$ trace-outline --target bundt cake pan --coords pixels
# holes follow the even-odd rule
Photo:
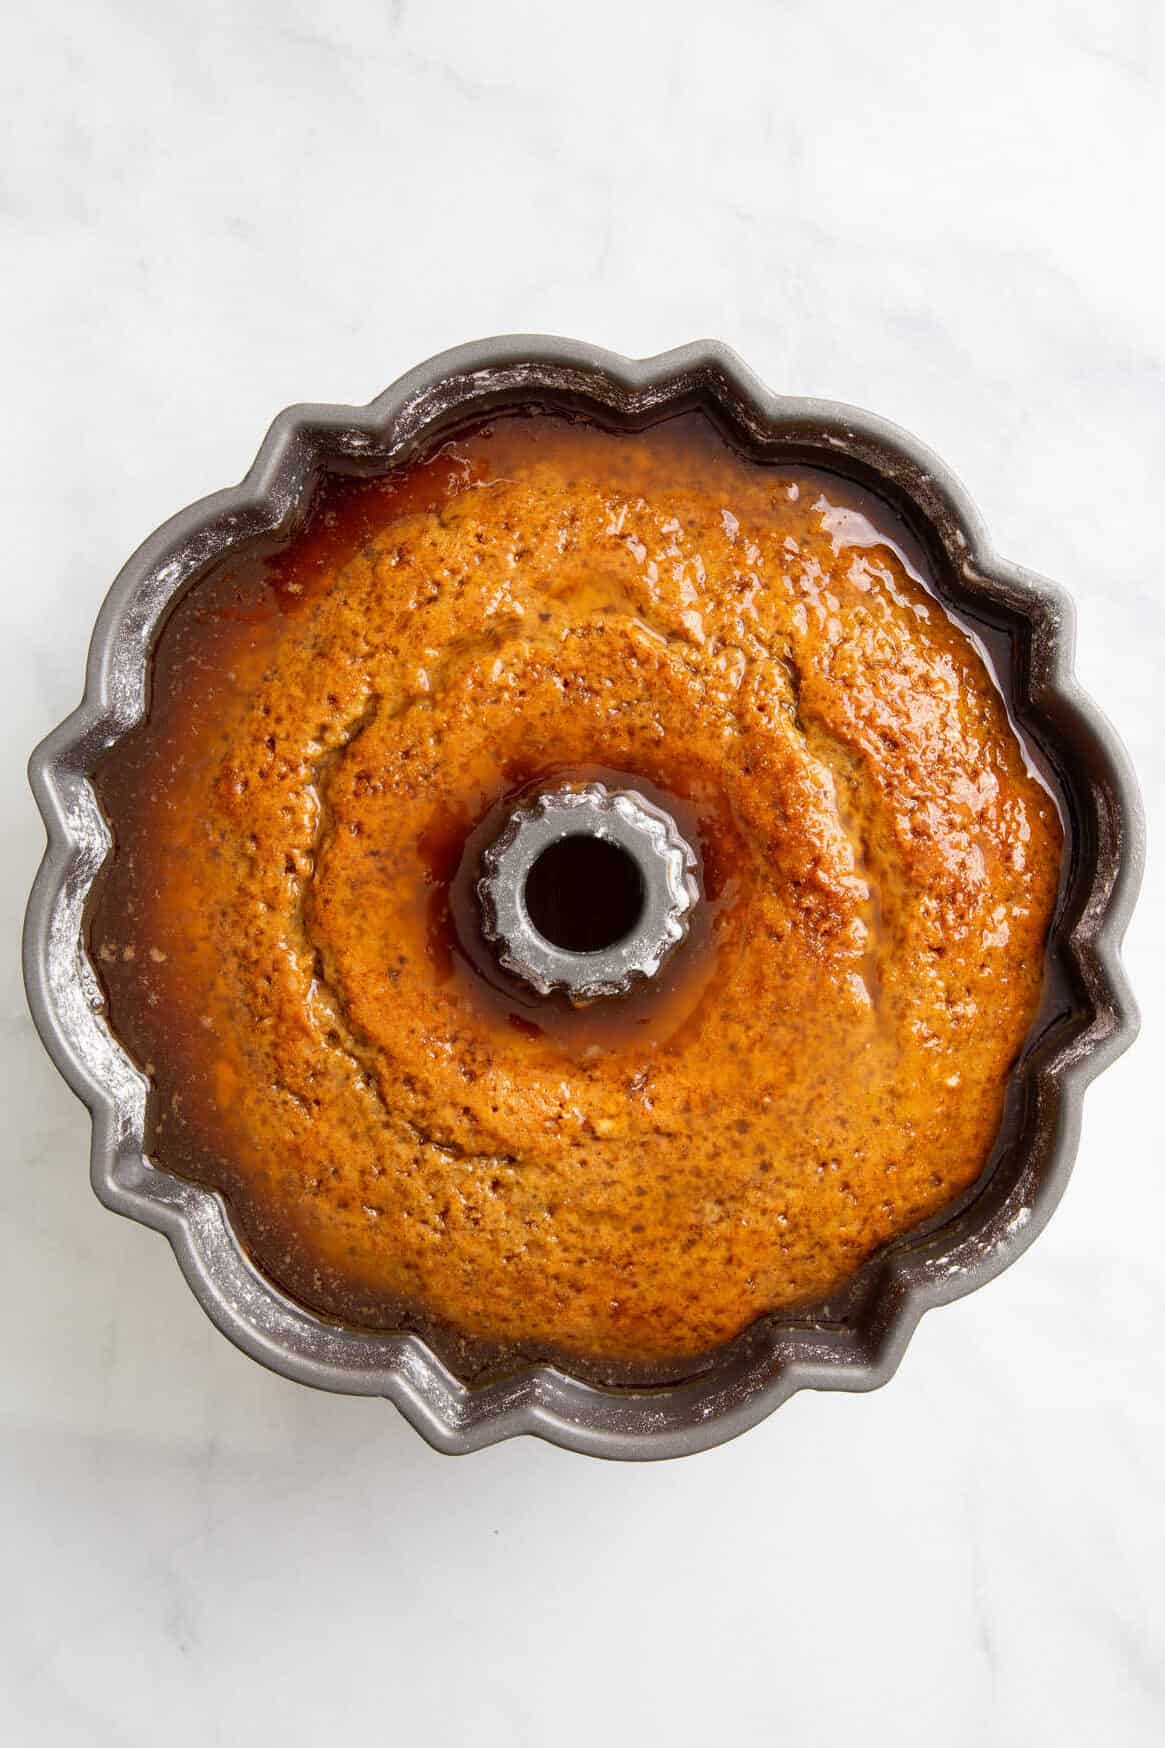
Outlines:
[[[1135,784],[1118,740],[1072,678],[1072,607],[1058,588],[996,558],[973,506],[944,465],[900,429],[848,406],[769,394],[727,347],[704,341],[637,362],[564,339],[510,336],[456,348],[413,370],[366,407],[297,405],[276,417],[244,482],[181,511],[146,541],[118,575],[99,614],[90,649],[84,702],[32,754],[31,780],[49,838],[25,919],[24,966],[31,1011],[49,1054],[92,1114],[92,1184],[103,1204],[166,1234],[193,1291],[217,1326],[247,1353],[289,1378],[328,1390],[388,1397],[435,1448],[459,1454],[523,1432],[593,1455],[644,1460],[693,1453],[741,1433],[801,1388],[867,1390],[889,1379],[922,1312],[985,1284],[1030,1244],[1057,1205],[1075,1157],[1084,1087],[1133,1040],[1138,1020],[1119,962],[1119,945],[1139,881],[1144,831]],[[1052,930],[1045,1006],[1013,1075],[1002,1129],[988,1168],[958,1204],[874,1256],[841,1296],[809,1313],[764,1316],[689,1382],[652,1389],[598,1389],[551,1365],[526,1365],[471,1387],[450,1373],[416,1334],[375,1334],[327,1323],[286,1297],[248,1261],[220,1195],[154,1167],[144,1149],[148,1084],[110,1032],[84,938],[87,898],[112,842],[89,779],[100,757],[148,711],[152,645],[172,603],[228,550],[299,526],[319,476],[330,468],[374,474],[404,461],[452,424],[521,401],[588,410],[614,426],[634,429],[671,412],[701,407],[753,455],[821,465],[874,489],[905,517],[928,554],[940,600],[980,639],[1032,755],[1059,800],[1066,833],[1063,880]]]

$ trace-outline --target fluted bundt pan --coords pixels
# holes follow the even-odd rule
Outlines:
[[[510,337],[460,347],[418,367],[364,408],[298,405],[277,416],[244,482],[179,512],[138,549],[116,580],[96,621],[83,703],[33,754],[30,774],[49,840],[28,908],[23,956],[31,1010],[47,1050],[92,1115],[92,1184],[104,1204],[166,1234],[190,1285],[215,1324],[247,1353],[290,1378],[325,1389],[388,1397],[436,1448],[458,1454],[524,1432],[597,1456],[644,1459],[691,1453],[739,1434],[801,1388],[868,1390],[890,1377],[922,1312],[983,1285],[1029,1245],[1057,1205],[1075,1156],[1084,1086],[1133,1040],[1137,1018],[1120,967],[1118,947],[1139,881],[1143,831],[1135,785],[1118,741],[1073,680],[1071,605],[1056,587],[996,558],[973,507],[945,467],[902,430],[845,405],[770,395],[726,347],[704,341],[639,362],[559,339]],[[87,899],[112,843],[89,779],[102,755],[148,712],[151,649],[171,604],[230,550],[298,528],[320,477],[333,466],[374,475],[405,462],[447,428],[508,405],[533,402],[594,413],[612,426],[637,429],[669,413],[701,407],[755,457],[816,464],[876,490],[902,514],[926,550],[942,604],[975,634],[991,661],[1015,722],[1061,807],[1066,835],[1065,869],[1049,944],[1045,1004],[1012,1077],[1003,1125],[988,1167],[957,1205],[874,1256],[841,1296],[807,1314],[765,1316],[721,1352],[712,1369],[687,1382],[651,1389],[598,1389],[551,1365],[529,1365],[470,1387],[451,1373],[416,1334],[376,1334],[326,1323],[285,1296],[247,1260],[220,1195],[154,1167],[145,1153],[148,1084],[111,1034],[84,936]]]

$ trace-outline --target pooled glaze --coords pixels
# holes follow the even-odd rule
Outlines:
[[[762,1314],[829,1295],[880,1245],[939,1210],[980,1174],[998,1130],[1008,1073],[1038,1007],[1062,842],[1054,804],[1033,776],[978,650],[927,589],[894,518],[840,478],[742,458],[696,414],[630,436],[534,411],[495,420],[382,482],[334,481],[287,550],[204,578],[177,607],[159,643],[149,720],[106,759],[96,778],[117,845],[90,923],[114,1029],[152,1076],[153,1159],[224,1190],[257,1265],[323,1314],[371,1327],[422,1326],[465,1372],[498,1353],[553,1354],[626,1377],[676,1375]],[[538,998],[501,972],[479,930],[473,888],[480,851],[515,802],[543,786],[598,778],[669,805],[701,858],[702,901],[692,934],[654,987],[588,1010]]]

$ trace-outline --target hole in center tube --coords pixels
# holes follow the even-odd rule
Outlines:
[[[644,882],[635,860],[618,845],[592,835],[580,834],[560,839],[541,853],[527,875],[524,897],[527,913],[534,927],[550,944],[567,951],[583,953],[600,951],[621,941],[632,931],[644,912]]]

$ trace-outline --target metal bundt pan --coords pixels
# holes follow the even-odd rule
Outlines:
[[[175,515],[134,554],[112,586],[93,631],[83,704],[32,754],[31,779],[49,839],[25,919],[24,968],[31,1011],[47,1050],[92,1115],[92,1184],[102,1203],[166,1234],[191,1287],[216,1325],[247,1353],[288,1377],[327,1390],[388,1397],[435,1448],[458,1454],[525,1432],[595,1456],[642,1459],[687,1455],[740,1434],[801,1388],[869,1390],[890,1378],[923,1311],[982,1286],[1030,1244],[1056,1207],[1075,1158],[1084,1086],[1134,1039],[1138,1018],[1119,963],[1119,945],[1140,879],[1144,829],[1135,784],[1119,742],[1072,678],[1072,607],[1058,588],[996,558],[971,503],[943,464],[899,428],[845,405],[770,395],[727,347],[704,341],[639,362],[559,338],[506,337],[460,347],[417,367],[366,407],[296,405],[277,416],[245,480]],[[372,473],[400,463],[450,425],[519,401],[590,409],[612,425],[636,428],[674,411],[702,407],[753,454],[820,465],[875,489],[905,516],[928,553],[940,599],[980,637],[1032,753],[1060,801],[1066,832],[1065,871],[1049,949],[1049,997],[1015,1072],[1001,1135],[986,1171],[958,1205],[876,1255],[839,1299],[808,1314],[765,1317],[722,1351],[710,1370],[685,1383],[653,1389],[597,1389],[549,1365],[530,1365],[471,1388],[449,1372],[416,1334],[381,1335],[333,1326],[288,1299],[247,1260],[220,1196],[153,1166],[143,1152],[148,1086],[108,1030],[84,937],[85,902],[111,841],[88,778],[104,751],[144,718],[152,643],[173,601],[231,547],[298,527],[318,478],[330,465]]]

